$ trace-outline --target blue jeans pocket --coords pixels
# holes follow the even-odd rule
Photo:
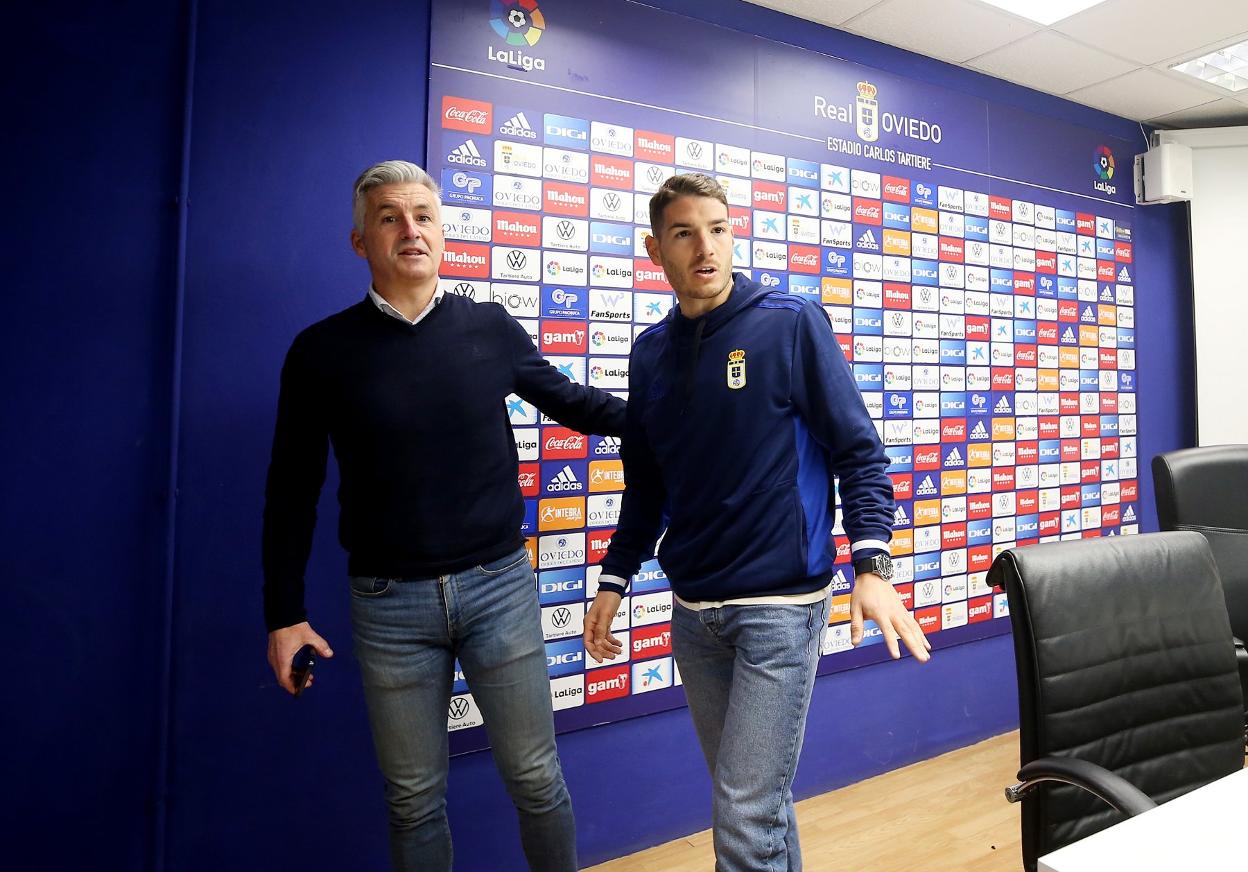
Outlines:
[[[368,598],[377,598],[389,593],[396,582],[394,579],[360,576],[349,576],[349,583],[352,595]]]
[[[528,551],[522,548],[515,552],[511,553],[495,560],[481,564],[477,567],[480,572],[488,576],[500,575],[520,565],[528,559]]]

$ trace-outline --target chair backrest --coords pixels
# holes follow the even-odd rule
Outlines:
[[[1160,803],[1243,767],[1242,721],[1243,710],[1231,633],[1218,575],[1207,542],[1196,532],[1170,532],[1041,544],[1005,551],[994,562],[987,581],[1008,592],[1017,668],[1020,715],[1020,765],[1045,756],[1069,756],[1093,762],[1120,775]],[[1025,868],[1035,870],[1036,858],[1115,823],[1121,817],[1090,793],[1065,785],[1043,785],[1022,801],[1022,845]]]
[[[1248,445],[1227,445],[1185,449],[1157,455],[1152,462],[1157,513],[1161,530],[1196,530],[1208,539],[1223,584],[1232,630],[1237,637],[1248,639]]]

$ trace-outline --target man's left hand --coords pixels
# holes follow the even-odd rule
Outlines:
[[[930,658],[931,646],[918,624],[903,604],[894,587],[875,573],[864,573],[856,578],[851,597],[851,643],[856,646],[862,641],[864,619],[873,620],[879,627],[890,655],[894,659],[899,659],[901,655],[898,643],[899,638],[919,662],[927,662]]]

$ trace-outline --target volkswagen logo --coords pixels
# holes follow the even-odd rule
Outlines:
[[[452,719],[461,719],[469,713],[470,706],[466,698],[462,697],[455,697],[450,701],[449,710],[449,714]]]
[[[702,155],[702,149],[700,144],[696,142],[691,142],[687,144],[686,150],[689,157],[695,159],[699,159]]]
[[[651,166],[647,171],[647,177],[650,182],[657,185],[662,183],[664,179],[664,173],[663,169],[657,166]]]
[[[552,621],[556,628],[562,628],[567,627],[571,619],[571,613],[569,609],[561,607],[555,610],[552,614]]]
[[[563,220],[556,225],[556,230],[558,235],[562,240],[566,241],[571,239],[575,232],[575,226],[571,221]]]
[[[620,199],[618,195],[613,193],[608,193],[603,199],[604,206],[609,210],[614,211],[619,209],[620,205]]]
[[[524,252],[519,250],[514,249],[507,253],[506,259],[508,266],[514,270],[520,270],[524,268],[527,262],[527,258]]]

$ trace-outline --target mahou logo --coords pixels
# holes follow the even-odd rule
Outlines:
[[[491,131],[492,104],[487,102],[471,100],[462,97],[444,96],[442,100],[442,124],[444,128],[488,135]]]
[[[473,278],[489,277],[489,247],[484,245],[462,244],[447,243],[443,253],[442,273],[446,275]]]

